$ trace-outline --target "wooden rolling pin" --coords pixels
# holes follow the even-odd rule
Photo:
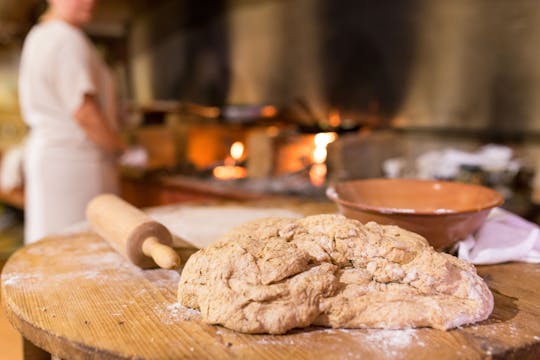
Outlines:
[[[181,260],[172,247],[172,235],[164,225],[152,219],[140,210],[116,196],[111,194],[103,194],[92,199],[87,206],[86,211],[87,220],[94,231],[107,241],[120,253],[134,264],[144,269],[158,266],[167,269],[178,267]]]

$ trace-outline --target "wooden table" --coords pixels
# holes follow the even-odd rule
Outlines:
[[[186,308],[176,303],[176,292],[180,274],[173,270],[141,270],[128,263],[102,240],[92,233],[81,233],[51,237],[19,250],[6,263],[1,277],[2,301],[3,308],[11,322],[27,340],[50,353],[66,359],[114,359],[123,358],[168,359],[188,358],[201,359],[361,359],[403,358],[408,359],[456,359],[499,358],[540,359],[540,265],[517,263],[478,267],[479,273],[487,282],[495,296],[495,309],[489,319],[481,323],[449,331],[442,331],[425,328],[393,331],[387,330],[341,330],[310,328],[279,336],[241,334],[222,327],[207,325],[201,322],[198,312]],[[306,207],[303,213],[318,212],[314,208]],[[190,251],[184,249],[181,253],[186,258]]]

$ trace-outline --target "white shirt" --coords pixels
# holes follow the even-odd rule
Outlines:
[[[54,20],[36,25],[29,33],[25,41],[21,58],[19,85],[19,93],[22,113],[25,121],[32,129],[32,136],[38,136],[45,146],[59,146],[63,149],[67,148],[99,151],[96,145],[89,141],[80,127],[74,120],[73,115],[81,104],[84,94],[94,94],[111,125],[116,128],[114,121],[116,113],[114,83],[108,69],[86,36],[81,30],[62,21]]]
[[[98,193],[116,191],[116,171],[110,157],[95,144],[89,140],[74,118],[74,113],[81,105],[85,94],[93,94],[111,126],[116,127],[116,100],[112,76],[93,45],[81,30],[63,21],[51,20],[34,26],[25,39],[19,71],[19,96],[23,118],[31,128],[25,159],[25,242],[33,242],[48,234],[59,231],[75,222],[84,220],[84,210],[88,201]]]

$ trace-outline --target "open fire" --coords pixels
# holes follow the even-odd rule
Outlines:
[[[319,133],[315,135],[314,140],[314,149],[312,155],[312,164],[309,172],[310,182],[315,186],[319,187],[324,185],[326,179],[327,169],[326,163],[327,153],[327,146],[331,143],[336,140],[337,136],[336,132],[327,132],[325,133]]]
[[[224,161],[224,165],[216,166],[213,170],[213,177],[223,180],[227,180],[245,178],[247,175],[247,170],[244,166],[237,165],[240,161],[244,159],[245,155],[245,147],[243,143],[239,141],[235,141],[231,146],[230,150],[230,154],[226,157]]]

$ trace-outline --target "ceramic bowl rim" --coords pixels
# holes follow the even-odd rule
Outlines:
[[[341,181],[328,186],[326,190],[326,196],[330,199],[338,204],[355,210],[378,214],[389,215],[393,214],[407,216],[431,216],[436,217],[475,213],[483,211],[502,205],[504,202],[504,197],[497,191],[485,186],[454,181],[416,179],[373,178],[364,179]],[[433,211],[411,211],[410,209],[386,207],[366,205],[346,200],[340,198],[336,188],[339,184],[362,183],[375,181],[402,182],[412,183],[411,182],[424,184],[432,186],[437,184],[453,186],[457,185],[464,186],[468,188],[476,188],[493,195],[493,200],[480,206],[468,209],[452,211],[443,211],[439,212]]]

